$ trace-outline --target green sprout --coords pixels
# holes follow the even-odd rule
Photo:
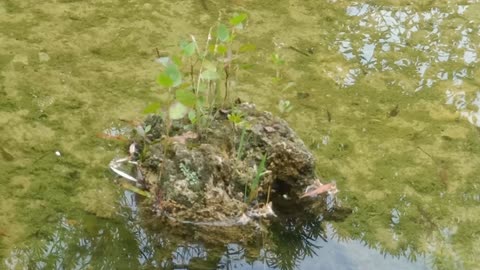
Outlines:
[[[278,106],[278,108],[281,114],[285,114],[291,111],[293,108],[289,100],[280,100]]]
[[[220,18],[216,26],[210,28],[205,45],[202,49],[194,35],[190,36],[190,41],[182,41],[179,45],[179,54],[171,56],[158,58],[157,60],[164,68],[156,79],[157,84],[168,92],[168,98],[166,110],[163,116],[168,128],[173,120],[181,120],[187,117],[192,125],[198,128],[202,124],[209,122],[204,119],[212,119],[218,110],[229,104],[228,99],[232,86],[231,82],[233,73],[238,67],[234,66],[235,60],[239,58],[237,54],[242,51],[243,45],[238,43],[236,39],[238,32],[244,29],[247,21],[246,13],[239,13],[230,18],[227,23],[222,23]],[[152,103],[143,112],[157,114],[161,106],[157,103]]]

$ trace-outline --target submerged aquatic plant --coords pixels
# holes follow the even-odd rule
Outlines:
[[[285,114],[291,111],[293,108],[290,101],[288,100],[280,100],[278,104],[278,108],[281,114]]]

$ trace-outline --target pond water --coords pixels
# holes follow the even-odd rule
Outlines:
[[[480,41],[480,1],[419,1],[403,4],[391,0],[375,1],[297,0],[283,1],[223,0],[151,1],[2,0],[0,4],[0,243],[0,269],[320,269],[479,269],[480,230],[480,70],[477,66]],[[255,102],[260,109],[277,112],[279,100],[289,100],[294,109],[284,116],[316,155],[318,174],[326,179],[335,179],[340,190],[336,200],[352,212],[339,218],[327,215],[272,225],[272,231],[252,243],[206,244],[196,239],[195,228],[161,228],[142,219],[133,194],[119,186],[107,166],[112,157],[125,155],[125,143],[99,138],[98,134],[126,127],[122,120],[143,119],[142,111],[148,103],[162,99],[164,93],[154,82],[159,70],[155,49],[168,53],[174,51],[179,41],[193,34],[202,40],[221,12],[226,16],[235,12],[247,12],[249,24],[240,38],[257,47],[241,60],[236,95],[247,101]],[[272,51],[285,61],[281,66],[271,62]]]

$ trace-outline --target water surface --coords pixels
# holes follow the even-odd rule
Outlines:
[[[16,1],[6,0],[0,3],[0,192],[0,269],[149,269],[153,268],[230,269],[311,269],[320,265],[327,269],[478,269],[476,254],[480,254],[480,197],[479,174],[480,156],[480,96],[478,60],[480,3],[476,1],[421,1],[402,5],[395,1],[252,1],[248,0],[148,1]],[[277,105],[281,99],[290,101],[294,108],[285,117],[316,155],[318,172],[323,178],[336,180],[340,190],[338,201],[353,212],[339,220],[322,216],[288,226],[281,224],[252,244],[206,245],[190,235],[169,229],[154,228],[141,220],[133,195],[121,188],[107,169],[108,161],[124,153],[124,143],[97,138],[98,133],[126,126],[120,119],[143,119],[142,110],[150,102],[165,97],[154,81],[160,69],[155,60],[157,47],[162,53],[174,51],[179,41],[193,34],[202,40],[221,12],[226,15],[241,11],[249,14],[249,25],[239,39],[257,47],[241,58],[242,68],[238,73],[236,94],[245,100],[257,103],[259,108],[279,113]],[[270,60],[274,51],[286,62],[278,67]],[[305,239],[305,231],[314,237]]]

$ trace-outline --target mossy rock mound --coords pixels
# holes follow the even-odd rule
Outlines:
[[[198,130],[187,130],[184,122],[174,122],[169,129],[159,116],[149,116],[145,122],[144,127],[150,126],[148,134],[137,140],[137,156],[142,177],[140,182],[154,197],[155,210],[163,216],[185,223],[212,225],[233,225],[246,222],[245,218],[263,217],[273,214],[269,212],[271,204],[264,204],[278,198],[289,198],[294,202],[315,179],[314,157],[301,140],[285,121],[267,112],[258,111],[253,104],[243,103],[234,108],[235,115],[242,115],[242,125],[236,125],[227,119],[232,110],[219,110],[205,128]],[[251,190],[251,184],[257,176],[258,167],[265,155],[265,169],[258,187]]]

